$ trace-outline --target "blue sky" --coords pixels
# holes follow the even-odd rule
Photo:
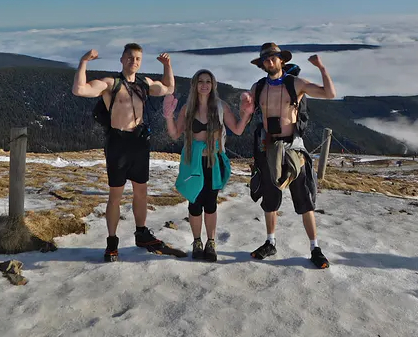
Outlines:
[[[273,0],[160,0],[0,0],[0,28],[30,28],[86,26],[109,23],[178,22],[203,21],[221,19],[233,19],[264,18],[268,20],[289,21],[293,20],[292,12],[296,13],[295,17],[299,20],[303,18],[322,18],[329,20],[338,17],[368,16],[373,15],[418,14],[418,0],[399,0],[395,1],[381,0],[295,0],[291,1]]]

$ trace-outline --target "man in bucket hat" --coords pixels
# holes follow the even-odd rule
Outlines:
[[[253,112],[256,108],[261,111],[260,129],[266,144],[265,148],[254,154],[257,168],[260,175],[259,195],[262,199],[261,206],[265,213],[267,236],[267,241],[250,255],[257,259],[263,259],[268,256],[276,254],[276,248],[275,231],[277,219],[277,212],[282,202],[282,190],[271,180],[271,173],[272,167],[268,162],[269,153],[278,149],[276,145],[280,143],[284,152],[291,150],[303,154],[300,163],[300,171],[295,179],[290,183],[289,187],[296,213],[301,214],[306,232],[310,240],[311,260],[319,269],[327,268],[330,264],[318,246],[314,213],[316,192],[316,178],[311,160],[296,126],[298,118],[298,105],[304,94],[314,97],[331,99],[336,96],[334,85],[319,56],[315,54],[307,59],[320,70],[323,82],[322,86],[285,73],[286,63],[293,59],[290,51],[282,50],[272,41],[261,46],[259,57],[250,62],[267,72],[267,77],[263,82],[259,98],[255,99],[257,83],[253,85],[250,92],[241,95],[241,111]],[[293,94],[295,101],[292,105],[292,98],[288,91],[288,81],[291,81],[295,94]],[[258,106],[254,105],[258,100]],[[284,159],[281,163],[285,163]]]

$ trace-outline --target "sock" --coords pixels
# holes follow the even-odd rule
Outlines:
[[[143,233],[146,229],[147,227],[146,226],[140,227],[136,226],[136,231],[140,233]]]
[[[275,246],[276,244],[275,234],[274,233],[272,234],[267,234],[267,239],[271,244]]]
[[[313,239],[315,240],[310,240],[310,250],[312,251],[315,247],[319,247],[318,244],[318,243],[317,239]]]

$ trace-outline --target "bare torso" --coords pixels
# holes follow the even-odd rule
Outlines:
[[[144,106],[142,101],[134,92],[132,99],[127,90],[125,86],[122,83],[120,90],[117,94],[115,100],[112,110],[111,119],[111,127],[117,129],[127,131],[131,131],[138,125],[143,123],[143,112]],[[103,94],[103,99],[105,103],[107,108],[109,109],[111,100],[111,93],[114,83],[114,79],[110,78],[106,81],[108,84],[108,89]],[[135,116],[134,112],[133,105],[135,109]]]
[[[273,135],[280,137],[284,137],[293,135],[297,116],[297,109],[293,106],[290,105],[291,99],[284,84],[277,86],[271,86],[266,84],[261,92],[259,101],[262,111],[264,129],[268,131],[267,120],[268,117],[280,117],[281,133]],[[303,95],[300,95],[297,100],[300,101]]]

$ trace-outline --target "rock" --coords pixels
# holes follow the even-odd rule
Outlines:
[[[170,221],[165,222],[165,226],[164,227],[173,229],[178,230],[178,225],[174,223],[174,222],[170,220]]]
[[[20,275],[21,273],[21,268],[23,267],[23,263],[19,261],[15,260],[8,260],[10,261],[1,262],[0,265],[0,271],[4,273],[16,274]]]
[[[58,249],[55,243],[53,242],[45,242],[45,244],[40,248],[40,252],[44,253],[56,251]]]
[[[14,285],[24,285],[28,283],[27,279],[21,275],[21,268],[23,267],[23,263],[19,261],[15,260],[8,260],[10,261],[0,262],[0,270],[3,274],[3,277],[5,277]]]
[[[7,278],[13,285],[26,285],[28,282],[28,280],[24,277],[20,275],[14,274],[13,274],[6,273],[2,275]]]

